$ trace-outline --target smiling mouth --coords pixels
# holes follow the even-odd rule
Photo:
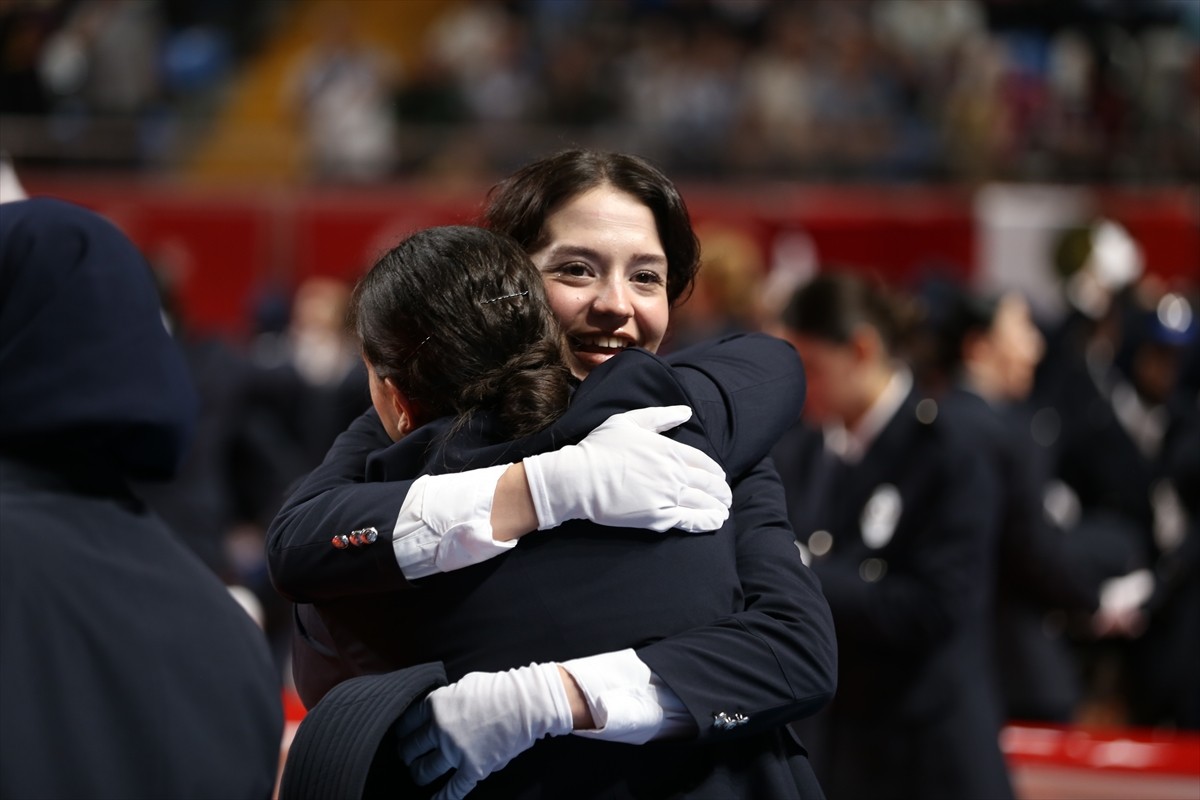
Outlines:
[[[599,336],[571,336],[572,349],[579,352],[610,355],[620,352],[633,344],[629,340],[613,336],[597,335]]]

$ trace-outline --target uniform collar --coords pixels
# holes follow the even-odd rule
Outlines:
[[[887,385],[862,418],[853,431],[839,423],[825,428],[825,439],[828,449],[848,464],[860,461],[879,434],[897,413],[913,386],[912,374],[907,367],[901,366],[894,371]]]

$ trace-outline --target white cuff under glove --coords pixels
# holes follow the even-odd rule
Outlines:
[[[665,531],[675,527],[690,532],[716,530],[728,518],[732,495],[721,467],[701,451],[659,435],[691,418],[692,410],[683,405],[639,409],[613,415],[576,445],[523,459],[540,530],[551,528],[571,519],[588,519],[603,525]]]
[[[421,477],[411,487],[399,513],[392,540],[394,555],[406,578],[411,580],[442,572],[448,572],[479,563],[506,552],[517,544],[516,540],[501,542],[493,538],[491,515],[497,483],[510,464],[504,464],[460,473]]]
[[[574,679],[585,698],[591,713],[594,729],[573,731],[574,735],[606,741],[639,744],[658,739],[683,737],[697,733],[696,723],[681,699],[630,649],[565,661],[561,665]]]
[[[426,785],[454,769],[450,779],[435,796],[435,800],[456,800],[467,795],[476,784],[526,750],[542,737],[568,734],[573,728],[573,718],[557,664],[546,663],[495,673],[471,672],[455,683],[434,690],[420,703],[410,706],[397,724],[400,754],[418,785]]]

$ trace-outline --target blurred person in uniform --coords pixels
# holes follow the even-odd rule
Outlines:
[[[235,578],[253,591],[264,609],[265,626],[277,658],[284,662],[289,648],[291,606],[272,588],[265,556],[265,531],[294,485],[319,464],[333,441],[371,402],[367,375],[345,322],[351,287],[340,279],[317,276],[302,281],[293,294],[289,308],[278,308],[277,335],[265,334],[255,341],[233,426],[229,478],[233,488],[235,525],[227,540]]]
[[[1146,691],[1135,694],[1135,719],[1148,724],[1171,724],[1188,730],[1200,730],[1200,643],[1193,634],[1200,626],[1200,454],[1200,404],[1199,400],[1193,407],[1195,411],[1186,422],[1178,427],[1166,462],[1165,479],[1170,481],[1179,500],[1184,519],[1180,539],[1167,544],[1156,565],[1154,591],[1146,603],[1147,630],[1135,652],[1134,665],[1146,683],[1139,687]]]
[[[1121,309],[1127,300],[1129,289],[1142,275],[1144,267],[1141,249],[1125,228],[1116,221],[1102,218],[1062,231],[1054,246],[1053,265],[1059,280],[1067,313],[1050,325],[1046,333],[1046,348],[1035,375],[1033,402],[1036,409],[1047,409],[1047,415],[1064,436],[1070,436],[1079,410],[1108,393],[1107,378],[1120,338]]]
[[[804,362],[810,388],[803,420],[772,450],[788,495],[788,511],[802,551],[807,552],[833,613],[839,645],[838,693],[827,710],[795,726],[810,745],[818,776],[832,798],[1005,798],[1013,795],[998,739],[1001,720],[986,655],[997,524],[988,516],[990,486],[976,456],[955,440],[933,401],[918,397],[909,368],[896,358],[906,326],[902,303],[881,287],[847,272],[826,272],[796,290],[781,317],[781,334],[795,345]]]
[[[1033,405],[1053,460],[1052,496],[1048,506],[1069,518],[1106,515],[1121,521],[1122,537],[1106,540],[1104,548],[1125,578],[1108,584],[1101,597],[1125,611],[1102,615],[1097,621],[1103,640],[1076,637],[1086,681],[1085,720],[1118,725],[1156,715],[1148,709],[1157,703],[1137,699],[1148,690],[1131,659],[1144,647],[1115,637],[1139,634],[1148,617],[1139,611],[1156,592],[1157,562],[1183,538],[1187,516],[1171,481],[1163,479],[1177,429],[1184,429],[1195,405],[1175,392],[1193,318],[1190,304],[1181,295],[1165,294],[1152,277],[1145,277],[1141,246],[1119,222],[1103,218],[1063,231],[1056,243],[1054,265],[1060,276],[1069,313],[1049,332],[1047,352],[1038,368]]]
[[[1105,592],[1106,608],[1100,606],[1102,581],[1117,577],[1132,568],[1122,543],[1129,535],[1129,525],[1110,515],[1092,515],[1067,528],[1058,526],[1044,509],[1052,464],[1048,452],[1035,437],[1035,423],[1026,404],[1044,344],[1024,297],[1014,292],[987,298],[958,285],[943,285],[939,305],[924,317],[934,343],[935,371],[942,373],[949,388],[938,397],[940,412],[955,431],[955,436],[979,456],[994,487],[992,512],[999,522],[994,658],[1006,718],[1070,723],[1075,717],[1083,694],[1081,668],[1067,634],[1068,620],[1089,633],[1092,613],[1121,614],[1130,609],[1116,605],[1124,595]]]
[[[279,676],[260,630],[221,583],[132,492],[129,481],[171,478],[192,436],[197,404],[184,359],[163,324],[150,269],[133,244],[109,222],[79,207],[49,198],[6,203],[0,212],[0,349],[0,587],[0,797],[270,798],[275,784],[283,726]]]
[[[1195,503],[1193,483],[1200,451],[1186,447],[1199,410],[1196,399],[1177,392],[1183,355],[1196,339],[1198,326],[1189,302],[1180,293],[1137,293],[1123,321],[1124,335],[1106,382],[1111,388],[1106,398],[1081,410],[1078,436],[1065,443],[1059,467],[1064,480],[1074,490],[1083,509],[1103,509],[1130,521],[1136,529],[1136,557],[1144,569],[1107,589],[1124,604],[1137,607],[1136,615],[1112,615],[1103,625],[1134,637],[1113,659],[1119,664],[1118,691],[1131,724],[1197,726],[1195,703],[1200,653],[1194,633],[1200,617],[1200,599],[1193,542]]]
[[[266,347],[258,340],[252,352],[252,367],[239,439],[242,450],[237,476],[245,518],[264,528],[277,511],[291,485],[320,462],[332,441],[370,403],[367,376],[345,322],[351,287],[340,279],[314,276],[301,282],[294,292],[282,329]]]

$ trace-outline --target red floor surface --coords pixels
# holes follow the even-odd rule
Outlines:
[[[1005,726],[1001,736],[1001,744],[1010,765],[1014,786],[1020,800],[1200,800],[1200,735],[1176,732],[1121,728],[1093,729],[1020,723]],[[285,692],[284,703],[287,725],[283,750],[284,755],[296,728],[306,711],[294,693]]]

